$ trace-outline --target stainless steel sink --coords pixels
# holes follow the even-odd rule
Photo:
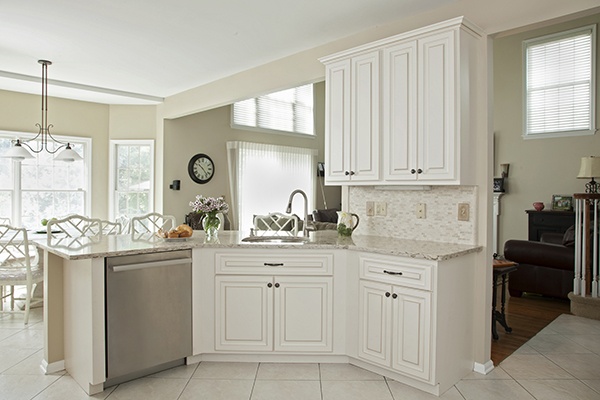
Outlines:
[[[264,243],[283,244],[281,243],[290,244],[301,244],[305,243],[309,240],[307,237],[287,236],[249,236],[242,239],[242,242],[257,243]]]

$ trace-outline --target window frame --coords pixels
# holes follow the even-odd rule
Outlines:
[[[92,138],[77,136],[72,136],[53,134],[52,136],[59,141],[83,146],[84,152],[82,161],[76,161],[83,163],[84,173],[84,177],[87,187],[83,189],[84,193],[84,215],[89,215],[92,209],[92,199],[93,185],[91,169],[92,163]],[[11,220],[13,225],[18,226],[22,226],[22,193],[31,191],[22,189],[22,166],[21,161],[13,161],[12,201]],[[12,140],[21,139],[28,140],[36,137],[38,133],[21,132],[0,130],[0,137]],[[58,193],[65,190],[57,190]]]
[[[117,187],[116,170],[116,150],[118,145],[149,145],[151,155],[150,176],[149,203],[148,212],[152,212],[154,209],[155,197],[155,166],[156,162],[155,147],[155,141],[151,139],[133,139],[129,140],[125,139],[115,140],[109,140],[109,178],[108,203],[109,219],[114,220],[119,216],[115,214],[117,208],[115,203],[116,199],[115,194]]]
[[[523,77],[522,94],[523,104],[522,137],[525,139],[537,139],[563,137],[584,136],[594,135],[597,131],[596,124],[596,76],[597,72],[596,65],[596,24],[593,24],[529,39],[523,41],[522,45],[523,69]],[[567,131],[547,131],[535,133],[529,133],[528,128],[529,103],[528,100],[528,60],[527,53],[530,46],[557,41],[563,39],[580,35],[589,31],[591,38],[591,70],[590,93],[590,129],[582,129]]]
[[[285,89],[278,90],[251,98],[237,101],[230,105],[230,128],[235,129],[244,130],[262,133],[285,135],[310,139],[315,139],[317,135],[315,109],[315,104],[316,102],[314,86],[316,82],[309,82],[311,83],[302,84]],[[237,124],[234,121],[234,109],[236,103],[253,99],[257,103],[258,99],[265,96],[282,91],[312,85],[313,108],[312,106],[312,127],[313,125],[312,133],[305,133],[294,131],[287,131],[267,128],[259,126],[253,126]]]

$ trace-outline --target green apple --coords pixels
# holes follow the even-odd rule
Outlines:
[[[48,220],[46,219],[42,219],[41,222],[42,226],[46,226],[48,222]]]

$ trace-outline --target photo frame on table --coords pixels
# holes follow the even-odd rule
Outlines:
[[[569,195],[553,195],[552,198],[552,208],[553,210],[562,211],[571,211],[573,208],[573,196]]]

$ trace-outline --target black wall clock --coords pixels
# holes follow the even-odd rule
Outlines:
[[[214,164],[212,160],[209,156],[205,154],[200,153],[193,156],[190,160],[188,164],[188,172],[192,180],[200,184],[204,184],[210,181],[214,174]]]

